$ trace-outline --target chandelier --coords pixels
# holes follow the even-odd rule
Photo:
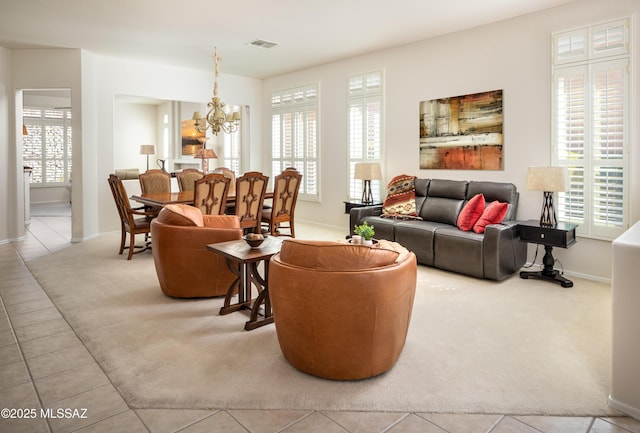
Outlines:
[[[240,124],[240,112],[236,111],[228,115],[224,110],[225,104],[218,95],[218,85],[219,63],[220,58],[217,51],[216,47],[214,52],[215,72],[213,97],[207,105],[209,111],[204,119],[199,112],[195,112],[193,116],[196,131],[200,133],[205,132],[208,128],[215,135],[222,131],[228,134],[236,132]]]

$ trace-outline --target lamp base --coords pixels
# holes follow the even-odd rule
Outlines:
[[[556,215],[553,203],[553,192],[546,191],[542,194],[544,194],[543,205],[540,220],[540,227],[553,228],[557,226],[557,222]]]
[[[369,204],[373,203],[373,197],[371,189],[371,181],[369,180],[363,180],[363,192],[361,200],[363,204]]]

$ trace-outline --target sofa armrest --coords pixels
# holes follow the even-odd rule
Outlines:
[[[378,205],[376,206],[369,206],[352,208],[350,211],[350,226],[349,231],[350,235],[354,235],[354,226],[361,223],[366,217],[373,216],[380,216],[382,213],[382,205]]]
[[[514,220],[510,220],[499,224],[491,224],[486,227],[484,237],[484,270],[485,278],[496,280],[502,280],[508,277],[517,271],[525,264],[527,256],[527,244],[520,241],[518,222]]]

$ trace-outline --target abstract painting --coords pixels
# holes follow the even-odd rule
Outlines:
[[[495,90],[480,93],[429,100],[420,102],[420,169],[496,170],[503,170],[503,90]]]

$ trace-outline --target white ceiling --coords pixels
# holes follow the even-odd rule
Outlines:
[[[213,70],[213,50],[216,45],[222,60],[220,66],[222,73],[264,78],[390,47],[401,45],[506,19],[567,3],[573,0],[254,0],[57,0],[0,0],[0,45],[9,48],[55,47],[80,48],[102,55],[133,58],[209,70]],[[270,49],[247,46],[255,38],[276,42],[277,46]]]

